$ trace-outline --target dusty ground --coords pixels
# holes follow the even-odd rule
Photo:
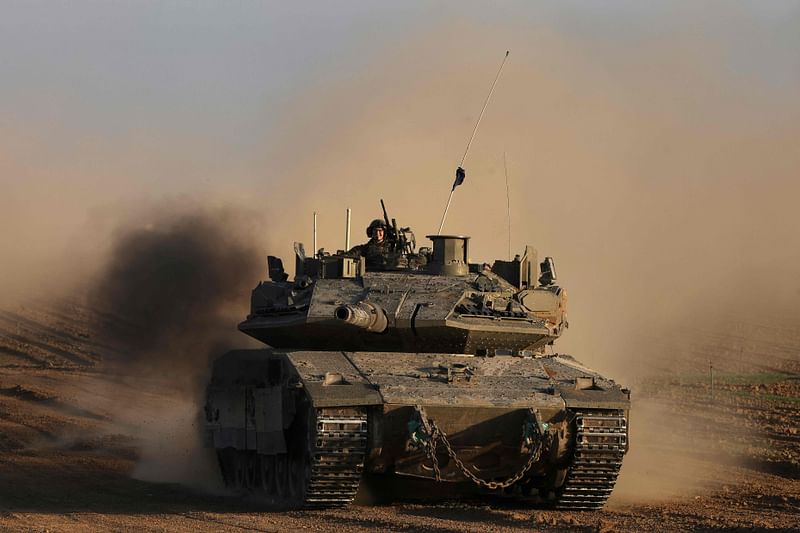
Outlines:
[[[612,499],[602,512],[563,513],[510,506],[502,502],[402,502],[378,506],[356,505],[341,511],[283,512],[244,502],[220,490],[211,459],[198,448],[193,431],[195,404],[170,386],[170,375],[134,379],[114,361],[115,347],[102,343],[94,330],[98,321],[109,319],[72,302],[54,306],[33,302],[0,311],[0,527],[3,531],[162,531],[166,530],[225,531],[457,531],[634,531],[794,529],[800,524],[800,323],[719,337],[719,333],[694,332],[697,365],[687,365],[634,385],[631,448]],[[731,357],[717,357],[713,398],[707,366],[709,354],[724,355],[720,350],[735,354]]]

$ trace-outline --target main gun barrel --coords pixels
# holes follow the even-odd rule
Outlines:
[[[352,325],[375,333],[381,333],[387,330],[388,324],[388,320],[384,311],[381,307],[369,302],[362,301],[355,304],[344,304],[336,308],[334,314],[335,318]]]

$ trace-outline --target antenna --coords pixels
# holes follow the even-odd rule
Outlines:
[[[312,257],[316,257],[317,253],[317,211],[313,212],[313,248]]]
[[[346,214],[346,242],[345,251],[350,251],[350,243],[351,221],[351,209],[347,207]]]
[[[465,177],[465,173],[463,166],[466,160],[468,153],[484,114],[500,76],[506,61],[509,55],[510,51],[506,51],[505,55],[498,70],[497,74],[492,84],[489,92],[467,145],[456,173],[456,179],[452,187],[441,222],[440,227],[437,234],[440,235],[446,218],[455,188],[463,182]]]
[[[510,200],[510,196],[508,176],[506,156],[506,152],[504,150],[503,157],[504,169],[506,186],[507,198],[507,205],[508,227],[508,260],[511,261],[511,221]]]

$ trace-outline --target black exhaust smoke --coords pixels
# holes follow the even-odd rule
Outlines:
[[[246,342],[246,338],[237,332],[236,323],[246,315],[250,291],[262,274],[262,248],[253,242],[256,216],[251,212],[247,213],[196,209],[176,215],[156,216],[155,222],[145,227],[127,227],[118,232],[108,261],[90,292],[90,298],[95,307],[106,313],[98,332],[115,350],[121,363],[133,365],[141,370],[185,375],[185,383],[196,382],[199,375],[205,374],[210,357]]]

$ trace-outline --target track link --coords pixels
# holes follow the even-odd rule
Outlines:
[[[315,442],[311,443],[311,453],[310,476],[305,494],[303,505],[309,508],[334,507],[344,506],[352,502],[355,497],[362,475],[367,443],[367,413],[341,415],[326,409],[318,409],[316,413]]]
[[[575,416],[576,432],[574,455],[564,485],[557,491],[556,509],[591,510],[602,508],[612,491],[628,446],[628,428],[624,410],[576,409],[572,411]]]

